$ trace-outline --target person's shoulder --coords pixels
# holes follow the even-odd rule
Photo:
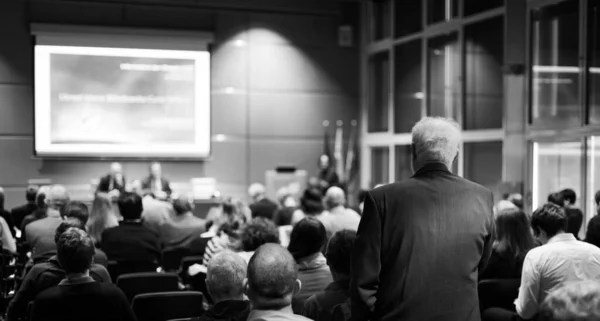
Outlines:
[[[27,210],[28,208],[28,204],[23,204],[12,208],[11,211],[12,213],[23,212]]]
[[[56,300],[56,299],[60,300],[61,289],[59,285],[58,284],[53,286],[52,286],[43,290],[38,294],[37,294],[35,298],[35,302],[38,303],[41,301]]]

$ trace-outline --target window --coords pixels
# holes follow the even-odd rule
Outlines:
[[[549,126],[564,126],[569,125],[576,126],[580,125],[579,88],[579,1],[567,1],[558,4],[534,10],[532,14],[532,77],[531,87],[532,96],[531,103],[532,107],[531,114],[533,124],[541,124]]]
[[[397,38],[418,32],[422,30],[422,17],[423,6],[422,0],[403,0],[401,1],[395,1],[394,5],[395,7],[395,37]]]
[[[463,158],[463,176],[468,179],[488,188],[496,192],[502,180],[502,163],[503,143],[500,141],[494,141],[492,142],[480,142],[464,143]]]
[[[465,130],[474,129],[487,129],[502,128],[503,114],[503,104],[504,82],[503,71],[504,57],[503,16],[468,26],[465,32],[465,67],[466,77],[465,100],[463,116]]]
[[[411,42],[401,45],[395,48],[395,83],[394,88],[395,92],[394,97],[394,129],[396,133],[405,133],[410,132],[415,123],[423,116],[422,109],[422,101],[424,98],[424,94],[422,90],[422,51],[421,40]]]
[[[588,13],[589,17],[588,22],[588,37],[589,59],[589,68],[588,73],[589,84],[588,88],[589,106],[589,122],[592,124],[600,124],[600,0],[591,0],[587,3],[589,4]]]
[[[464,15],[466,16],[475,14],[500,7],[504,5],[504,0],[464,0]]]
[[[427,0],[428,18],[428,23],[431,24],[450,20],[456,17],[458,13],[458,0]],[[487,0],[477,0],[480,1],[489,1]]]
[[[400,145],[395,147],[395,181],[401,181],[409,178],[413,175],[412,164],[412,156],[411,145]]]
[[[389,102],[390,86],[389,54],[386,52],[373,56],[370,61],[370,67],[369,96],[370,102],[368,110],[368,128],[369,132],[384,132],[388,130],[389,109],[388,111]]]
[[[391,0],[376,0],[372,2],[372,17],[371,21],[372,29],[372,39],[376,41],[379,40],[390,37],[391,27]]]
[[[453,33],[428,40],[428,91],[427,95],[428,109],[428,116],[454,117],[457,109],[460,84],[460,53],[457,34]]]
[[[581,195],[581,186],[582,179],[581,175],[582,163],[582,143],[579,141],[575,142],[543,143],[534,143],[533,148],[533,210],[547,202],[548,195],[566,188],[571,188],[579,195]]]
[[[389,183],[389,147],[375,147],[371,149],[371,187],[374,187],[379,184],[385,184]]]

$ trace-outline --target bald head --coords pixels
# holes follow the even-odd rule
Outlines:
[[[210,260],[207,270],[206,283],[209,292],[215,303],[227,300],[242,300],[244,291],[243,287],[243,283],[246,276],[247,265],[244,259],[236,253],[227,250],[219,253]]]
[[[325,203],[328,208],[329,209],[345,205],[346,201],[346,197],[345,193],[340,187],[334,186],[335,187],[330,187],[327,191],[324,198]]]
[[[65,204],[70,200],[69,196],[65,187],[61,185],[53,185],[48,189],[46,196],[46,204],[51,208],[58,210]]]
[[[429,163],[443,163],[451,170],[453,162],[458,153],[460,144],[462,139],[460,126],[457,122],[449,118],[433,117],[427,117],[422,119],[413,127],[412,132],[413,164],[413,169],[416,170]]]
[[[299,291],[299,282],[297,279],[296,263],[290,252],[280,245],[269,243],[258,248],[250,260],[247,273],[247,287],[248,295],[254,306],[265,309],[272,309],[281,308],[291,304],[292,297],[295,291]]]

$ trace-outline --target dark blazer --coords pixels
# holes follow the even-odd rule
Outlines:
[[[126,221],[122,221],[119,226],[107,229],[102,234],[101,250],[105,252],[109,260],[121,262],[131,261],[140,262],[153,262],[160,263],[161,253],[161,245],[159,235],[146,227],[140,222]]]
[[[381,187],[368,193],[365,200],[364,209],[352,255],[351,292],[352,320],[393,320],[480,321],[477,287],[478,272],[483,270],[491,253],[494,230],[492,209],[493,205],[493,194],[484,187],[452,174],[444,164],[435,163],[424,166],[410,179]]]
[[[152,189],[152,184],[153,178],[149,176],[142,181],[142,189],[151,193],[153,192]],[[167,179],[163,177],[161,177],[161,181],[162,189],[167,195],[170,195],[172,192],[170,185],[170,181]]]
[[[252,218],[261,217],[273,220],[275,214],[279,207],[277,203],[266,198],[264,198],[249,206],[251,212]]]
[[[100,179],[96,192],[103,192],[107,193],[111,191],[110,188],[111,180],[114,180],[113,179],[112,175],[108,174]],[[115,189],[122,193],[125,191],[125,186],[126,178],[123,176],[121,183],[119,183],[115,181],[113,184],[113,189]]]
[[[19,228],[20,228],[24,218],[28,215],[32,214],[37,208],[36,204],[32,202],[33,203],[27,203],[20,206],[16,207],[11,210],[11,214],[14,222],[14,225]]]
[[[486,267],[481,274],[479,280],[488,279],[521,279],[522,270],[525,254],[523,254],[515,258],[514,255],[507,253],[500,253],[494,249]]]

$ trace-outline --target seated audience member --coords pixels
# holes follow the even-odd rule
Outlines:
[[[132,191],[138,194],[142,199],[143,211],[141,217],[143,225],[160,236],[163,224],[169,220],[171,215],[174,211],[172,206],[170,203],[156,199],[152,193],[145,193],[140,181],[134,181],[132,184]]]
[[[0,189],[0,217],[5,220],[6,223],[13,238],[16,237],[15,222],[14,224],[13,218],[10,212],[5,209],[5,195],[4,190],[1,186]]]
[[[237,254],[229,251],[223,251],[215,256],[208,265],[206,277],[206,286],[209,293],[214,302],[214,306],[208,310],[201,317],[193,319],[189,321],[246,321],[250,312],[250,302],[244,300],[244,280],[246,276],[247,265],[246,261]]]
[[[47,217],[47,205],[45,201],[46,200],[46,196],[50,190],[50,186],[41,186],[36,195],[36,209],[30,214],[25,216],[20,226],[22,232],[21,239],[26,242],[26,232],[25,234],[26,226],[30,223]]]
[[[32,214],[37,208],[36,202],[36,198],[39,188],[37,185],[31,185],[26,188],[26,194],[25,192],[26,199],[26,203],[22,205],[16,207],[11,210],[11,214],[14,221],[15,227],[20,229],[24,218],[28,215]]]
[[[277,210],[273,219],[274,223],[278,226],[286,226],[291,225],[292,220],[292,216],[297,207],[297,202],[288,188],[282,188],[276,193],[278,194],[277,198],[279,202],[279,209]]]
[[[575,206],[577,196],[574,190],[570,189],[565,189],[559,193],[563,196],[565,203],[565,211],[567,216],[568,222],[567,229],[567,233],[572,233],[579,240],[579,233],[583,220],[583,214],[581,210]]]
[[[600,212],[600,191],[597,191],[595,195],[595,202],[597,210],[597,213],[594,217],[592,217],[588,223],[588,226],[586,232],[585,242],[592,244],[600,248],[600,215],[598,215],[598,212]]]
[[[535,236],[539,238],[543,245],[529,251],[524,260],[520,289],[518,297],[515,303],[517,314],[524,319],[532,319],[540,310],[540,305],[551,292],[568,282],[591,280],[598,280],[600,276],[600,248],[583,242],[577,241],[571,233],[566,233],[567,223],[567,218],[563,208],[553,204],[546,204],[533,213],[531,223]]]
[[[125,192],[119,197],[118,206],[123,219],[118,226],[105,230],[102,235],[102,240],[101,247],[108,257],[109,260],[120,262],[149,262],[160,263],[161,253],[161,249],[159,236],[154,232],[143,225],[141,221],[141,216],[143,211],[142,198],[137,194]]]
[[[544,301],[540,310],[538,321],[585,321],[600,320],[600,283],[597,281],[589,281],[585,282],[577,282],[571,283],[557,289],[548,295]]]
[[[253,183],[248,189],[248,193],[252,201],[249,207],[250,207],[252,218],[261,217],[273,220],[275,214],[278,209],[278,204],[271,200],[266,197],[266,192],[265,187],[261,184],[257,183]]]
[[[149,171],[149,176],[144,179],[141,183],[143,189],[145,194],[151,193],[155,198],[163,200],[169,198],[172,192],[169,180],[168,180],[163,176],[161,164],[157,162],[153,162],[150,166]]]
[[[193,201],[187,197],[181,197],[173,201],[174,212],[166,222],[162,225],[161,230],[162,243],[165,250],[188,246],[192,240],[206,231],[206,221],[193,215]]]
[[[346,203],[346,196],[344,191],[340,188],[335,186],[329,188],[326,192],[324,199],[325,206],[329,213],[327,218],[328,224],[327,223],[328,233],[331,235],[338,231],[346,229],[356,231],[360,222],[361,216],[353,210],[345,207]]]
[[[338,305],[344,303],[349,299],[351,254],[353,245],[356,238],[356,231],[348,230],[342,230],[335,233],[328,242],[326,253],[327,262],[331,270],[334,282],[330,284],[322,291],[312,296],[305,302],[302,314],[310,319],[317,321],[328,321],[333,319],[334,313],[334,308]]]
[[[245,291],[252,304],[252,310],[248,317],[247,321],[277,321],[281,320],[296,321],[305,321],[310,320],[305,317],[294,314],[291,306],[292,298],[301,288],[301,283],[298,279],[294,258],[285,248],[280,245],[274,244],[265,244],[258,249],[252,257],[248,265],[247,278],[244,282]]]
[[[321,252],[327,240],[327,236],[325,228],[321,222],[313,217],[306,217],[295,225],[291,233],[291,237],[288,249],[297,263],[298,270],[298,277],[302,283],[302,289],[293,296],[292,306],[294,313],[301,314],[305,301],[311,296],[324,290],[333,280],[331,272],[326,259]]]
[[[507,200],[512,203],[518,208],[522,210],[524,205],[523,202],[523,198],[521,194],[519,193],[513,193],[508,195]]]
[[[58,283],[65,278],[65,272],[60,263],[56,255],[45,262],[34,265],[24,278],[20,287],[8,307],[7,316],[7,320],[12,321],[26,318],[28,304],[40,293],[44,290],[60,284]],[[106,268],[98,264],[93,263],[90,267],[89,275],[97,282],[111,283],[111,278]],[[77,219],[70,219],[61,223],[55,232],[55,240],[56,244],[61,236],[67,229],[76,228],[82,229],[84,225]]]
[[[561,207],[564,207],[565,203],[565,200],[562,194],[558,193],[551,193],[548,197],[548,203],[551,203],[557,205]]]
[[[238,254],[245,259],[247,263],[258,247],[268,243],[273,243],[280,244],[279,235],[279,231],[275,225],[271,220],[261,217],[257,217],[242,227],[240,238],[242,252]]]
[[[32,258],[34,262],[47,259],[51,255],[56,252],[56,245],[54,241],[54,236],[56,229],[62,222],[60,210],[62,206],[69,202],[69,196],[65,188],[60,185],[52,185],[45,196],[45,202],[47,205],[47,217],[35,221],[28,224],[25,229],[26,238],[32,250]]]
[[[314,217],[320,220],[323,224],[327,224],[327,219],[328,213],[325,209],[322,197],[323,197],[320,190],[315,188],[310,188],[305,190],[300,200],[300,207],[294,213],[292,217],[292,225],[294,225],[304,218],[308,216]]]
[[[512,279],[521,278],[522,266],[526,255],[530,249],[534,248],[534,241],[531,232],[529,219],[525,213],[515,207],[502,210],[494,214],[496,230],[492,253],[485,270],[481,274],[480,279]]]
[[[117,226],[119,223],[116,215],[113,210],[111,201],[106,195],[97,194],[93,202],[89,220],[86,224],[86,228],[87,232],[94,242],[94,244],[101,244],[101,236],[104,230]]]
[[[61,209],[60,213],[63,220],[76,220],[81,225],[76,227],[81,229],[85,231],[86,224],[89,218],[89,212],[88,208],[84,203],[77,201],[71,201],[64,205]],[[108,260],[105,253],[96,247],[95,251],[94,262],[105,267],[108,265]],[[57,251],[53,251],[48,253],[48,255],[55,255]]]
[[[93,241],[82,229],[70,228],[60,235],[57,242],[58,254],[58,260],[67,277],[58,284],[59,285],[44,290],[35,298],[31,314],[31,321],[42,320],[73,320],[100,321],[111,320],[136,321],[135,317],[127,299],[123,292],[113,284],[97,282],[89,275],[95,251]]]

